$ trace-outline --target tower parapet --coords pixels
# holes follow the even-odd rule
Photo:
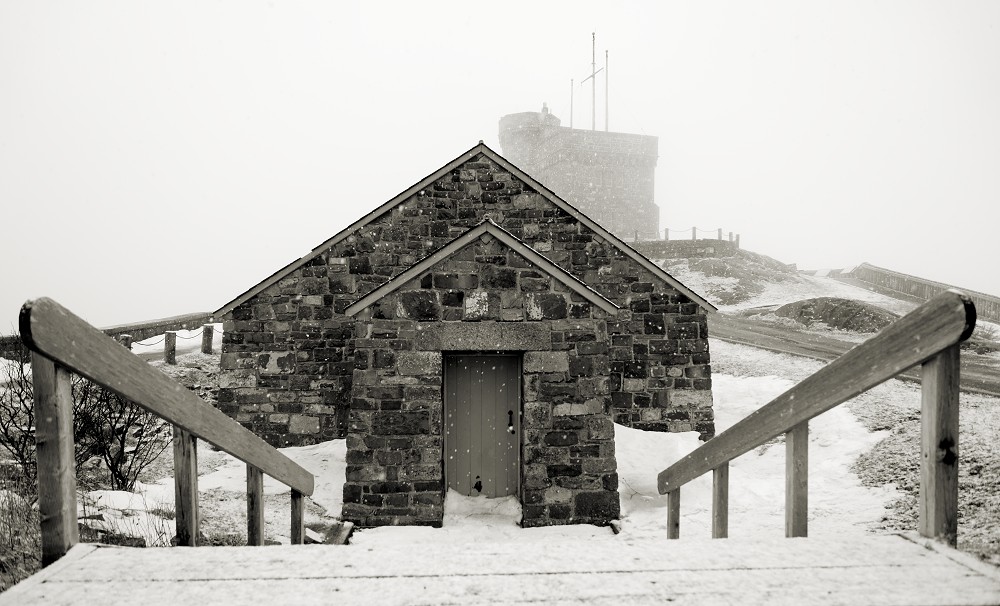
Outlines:
[[[499,122],[499,140],[504,156],[537,179],[544,185],[624,240],[659,238],[659,208],[654,202],[654,180],[658,151],[658,138],[654,136],[567,128],[543,105],[542,112],[522,112],[503,116]]]

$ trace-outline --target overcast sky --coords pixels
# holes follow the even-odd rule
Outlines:
[[[539,110],[544,102],[569,126],[570,86],[590,74],[591,32],[597,32],[598,64],[610,53],[610,128],[660,137],[655,191],[663,226],[740,232],[743,247],[804,268],[838,268],[865,262],[1000,295],[998,224],[1000,197],[1000,2],[476,2],[64,2],[1,0],[0,5],[0,277],[0,333],[9,333],[24,300],[49,295],[99,327],[217,308],[482,140],[499,152],[497,121],[504,114]],[[590,88],[576,85],[574,127],[590,125]],[[603,76],[598,76],[598,125],[603,128]]]

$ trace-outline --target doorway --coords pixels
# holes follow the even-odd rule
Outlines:
[[[444,356],[444,463],[447,488],[468,496],[484,495],[488,497],[520,496],[521,426],[521,358],[518,354],[458,353]]]

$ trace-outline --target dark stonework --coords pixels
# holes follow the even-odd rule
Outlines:
[[[706,439],[714,433],[706,311],[484,155],[477,155],[323,251],[225,314],[219,407],[274,445],[301,445],[346,436],[350,455],[343,515],[362,524],[440,524],[443,510],[441,399],[442,350],[522,352],[524,421],[522,472],[525,525],[608,521],[612,508],[585,494],[613,492],[617,482],[613,445],[614,423],[662,431],[699,431]],[[504,229],[623,309],[612,317],[499,242],[477,241],[370,306],[358,319],[343,315],[348,306],[482,221],[489,212]],[[550,444],[552,434],[563,435],[564,444]]]

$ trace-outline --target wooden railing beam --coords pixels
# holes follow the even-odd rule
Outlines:
[[[957,343],[924,363],[922,369],[921,414],[921,461],[919,518],[919,531],[922,536],[943,540],[954,547],[957,542],[959,434],[959,380],[960,376],[959,349]]]
[[[658,491],[664,494],[790,430],[794,427],[934,356],[943,349],[967,338],[975,325],[975,309],[968,297],[956,291],[947,291],[924,304],[832,362],[658,474]]]
[[[713,474],[712,529],[712,538],[728,538],[728,504],[729,482],[729,463],[727,462],[714,469]]]
[[[26,303],[21,310],[19,326],[23,342],[31,349],[63,365],[68,369],[106,387],[175,425],[188,428],[193,434],[253,466],[281,482],[307,495],[313,494],[314,476],[260,438],[145,361],[121,347],[111,339],[51,299],[41,298]]]
[[[66,369],[37,353],[32,353],[32,366],[38,494],[38,499],[42,544],[42,565],[47,566],[62,557],[79,540],[77,518],[73,420],[73,405],[70,374]]]
[[[803,422],[785,434],[786,460],[786,482],[785,527],[786,537],[807,537],[808,514],[808,422]]]

